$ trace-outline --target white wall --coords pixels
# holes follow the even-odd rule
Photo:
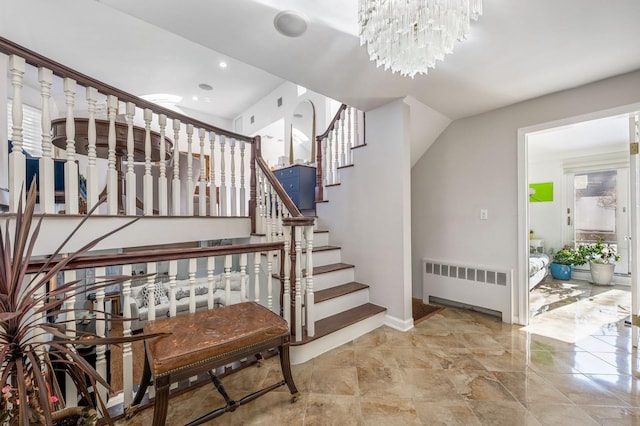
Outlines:
[[[572,89],[545,96],[479,115],[458,120],[451,124],[412,169],[412,231],[413,249],[412,258],[414,287],[420,287],[422,278],[420,262],[423,257],[446,260],[459,264],[488,265],[514,270],[514,277],[519,277],[518,262],[518,167],[517,142],[518,129],[640,102],[640,70],[631,73]],[[479,220],[480,208],[488,209],[489,220]],[[519,313],[516,309],[512,318],[517,318]],[[516,280],[515,285],[527,285]]]
[[[366,129],[367,147],[354,150],[354,167],[341,170],[341,185],[325,189],[325,198],[329,202],[316,205],[321,226],[330,230],[330,243],[341,246],[344,262],[354,264],[357,281],[370,285],[371,302],[387,308],[387,324],[404,330],[412,326],[410,258],[411,243],[410,216],[410,171],[409,108],[401,99],[367,112]]]

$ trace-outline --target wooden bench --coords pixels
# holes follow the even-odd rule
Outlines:
[[[289,327],[284,319],[259,304],[252,302],[245,302],[216,309],[147,322],[144,327],[145,333],[167,333],[167,335],[148,340],[145,344],[145,364],[142,381],[127,415],[128,419],[134,414],[154,376],[155,395],[153,425],[162,426],[165,422],[169,400],[170,383],[207,372],[220,394],[224,397],[226,404],[193,421],[189,425],[199,424],[230,411],[270,391],[286,384],[293,396],[292,402],[296,400],[298,393],[291,374],[289,354]],[[281,367],[284,380],[266,387],[236,400],[230,398],[215,373],[215,369],[274,348],[278,348]]]

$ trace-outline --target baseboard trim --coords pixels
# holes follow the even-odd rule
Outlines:
[[[405,320],[399,319],[388,314],[385,316],[385,320],[384,324],[394,329],[404,332],[409,330],[413,328],[414,326],[412,318]]]

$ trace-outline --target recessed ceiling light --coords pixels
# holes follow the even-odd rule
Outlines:
[[[274,19],[274,26],[278,32],[289,37],[298,37],[306,32],[309,20],[306,16],[299,12],[290,10],[278,13]]]
[[[208,91],[210,91],[214,88],[210,85],[205,83],[200,83],[198,86],[200,89]]]
[[[192,100],[194,101],[198,101],[198,96],[192,96]]]
[[[219,64],[219,67],[222,68],[227,68],[227,63],[225,61],[221,61]]]

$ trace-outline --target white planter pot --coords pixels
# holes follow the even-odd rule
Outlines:
[[[612,285],[612,282],[615,265],[613,264],[603,264],[590,262],[590,268],[592,279],[593,284],[602,285]]]

